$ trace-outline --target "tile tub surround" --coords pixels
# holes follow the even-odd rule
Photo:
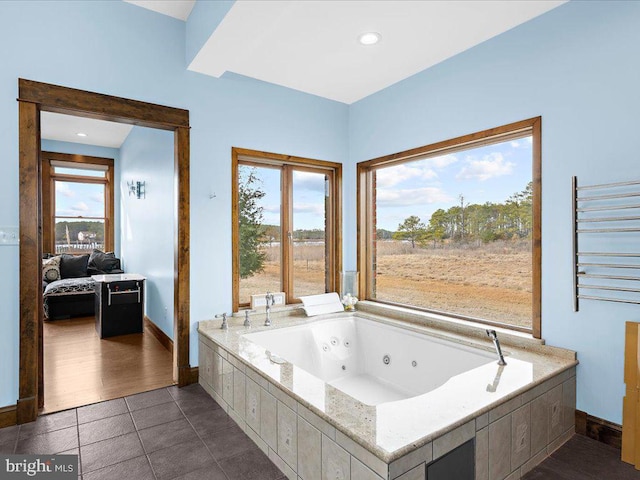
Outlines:
[[[391,402],[374,407],[363,404],[291,364],[274,364],[268,360],[263,349],[242,339],[242,334],[260,330],[264,327],[244,328],[240,319],[232,318],[229,331],[219,330],[219,322],[200,322],[200,383],[260,448],[291,478],[366,478],[377,479],[414,478],[429,463],[473,438],[476,444],[476,479],[519,478],[570,437],[574,430],[575,390],[575,353],[518,337],[512,346],[508,338],[504,341],[508,365],[503,370],[490,364],[468,388],[476,388],[477,395],[469,395],[469,391],[447,388],[455,379],[435,391],[406,400]],[[474,332],[469,336],[461,335],[459,325],[454,333],[414,324],[405,324],[408,328],[487,349],[493,346]],[[295,315],[290,317],[280,316],[272,329],[314,321]],[[394,324],[403,323],[360,312],[360,316]]]

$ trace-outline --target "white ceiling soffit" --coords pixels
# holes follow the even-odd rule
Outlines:
[[[187,20],[192,10],[196,0],[124,0],[125,2],[175,18],[183,21]]]
[[[267,1],[239,0],[234,5],[190,65],[190,70],[217,77],[228,71],[350,104],[474,46],[552,9],[566,2],[557,0],[507,1],[360,1]],[[381,33],[380,43],[372,46],[361,45],[357,39],[364,31]]]
[[[99,146],[113,148],[120,148],[122,144],[129,134],[133,126],[131,125],[60,114],[48,112],[41,112],[41,139],[53,140]],[[84,133],[87,137],[80,137],[76,133]]]

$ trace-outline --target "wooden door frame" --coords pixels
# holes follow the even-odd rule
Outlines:
[[[189,304],[190,248],[190,185],[189,181],[190,141],[189,111],[23,79],[18,79],[19,135],[19,228],[20,316],[19,397],[17,403],[17,420],[19,424],[36,420],[43,398],[40,391],[42,384],[42,332],[43,320],[42,297],[42,204],[40,151],[41,147],[40,112],[46,111],[166,130],[174,132],[174,170],[176,203],[174,209],[175,232],[174,237],[174,328],[173,379],[180,387],[196,381],[194,373],[189,364],[189,339],[190,327]]]

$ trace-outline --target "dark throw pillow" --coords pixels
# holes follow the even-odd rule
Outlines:
[[[115,270],[120,270],[120,261],[113,252],[108,252],[106,253],[99,250],[94,250],[89,258],[87,270],[89,275],[92,275],[104,273],[109,273]]]
[[[62,254],[60,264],[61,279],[71,278],[88,277],[87,267],[89,259],[89,254],[81,255],[76,256],[76,255]]]

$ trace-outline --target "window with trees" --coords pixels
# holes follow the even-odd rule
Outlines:
[[[359,212],[358,262],[361,275],[360,296],[373,301],[410,306],[432,312],[533,333],[540,337],[540,117],[364,162],[358,164]]]
[[[47,152],[42,152],[43,230],[43,249],[47,252],[55,254],[67,253],[72,254],[90,253],[95,249],[112,251],[114,247],[114,231],[113,220],[114,202],[113,187],[114,159]]]
[[[341,264],[341,250],[338,240],[340,228],[340,197],[341,165],[336,163],[236,148],[232,149],[233,289],[233,310],[250,306],[251,295],[282,291],[286,293],[287,303],[297,303],[300,296],[337,291]]]

